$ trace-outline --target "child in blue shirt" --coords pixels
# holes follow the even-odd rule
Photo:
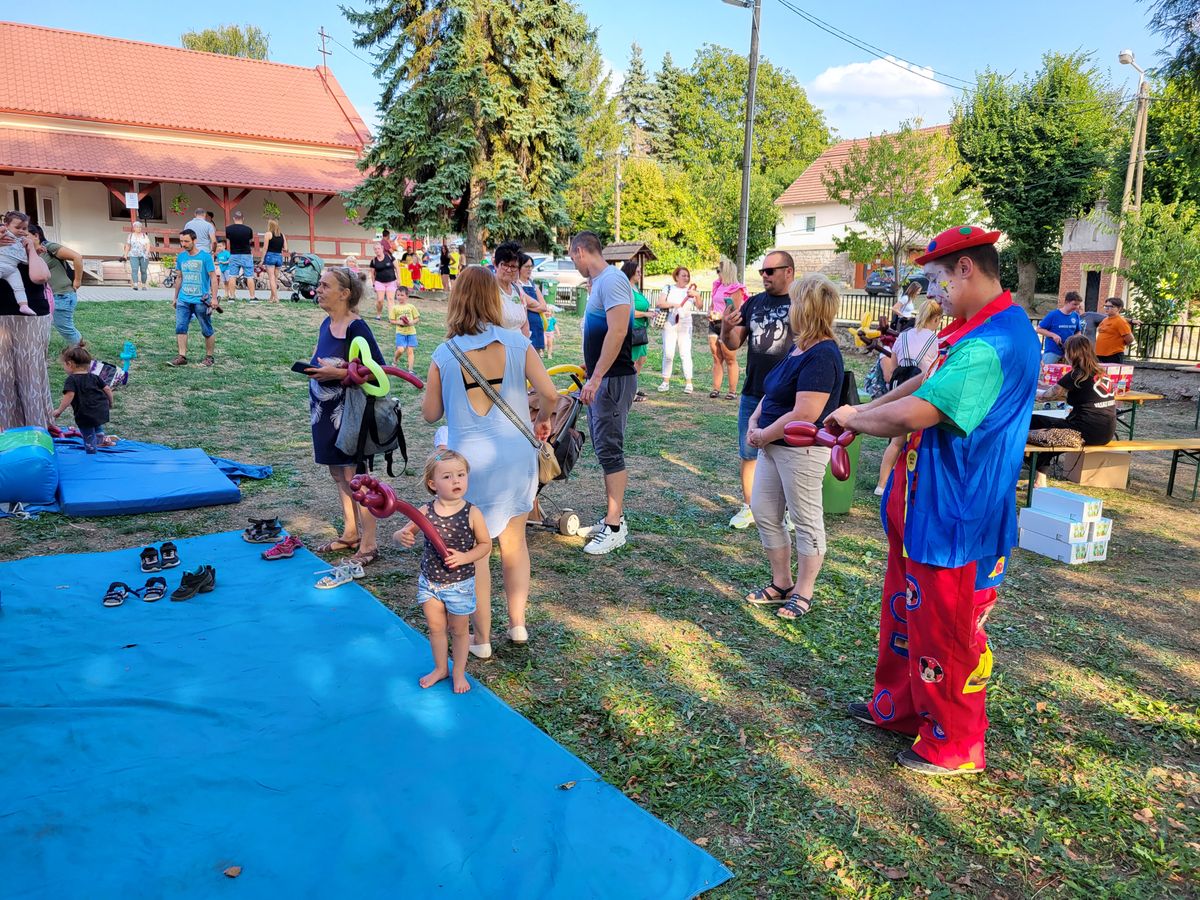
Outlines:
[[[1078,311],[1081,305],[1081,296],[1076,292],[1067,292],[1058,308],[1045,316],[1034,330],[1044,338],[1042,360],[1044,364],[1060,363],[1063,358],[1063,346],[1068,338],[1082,331],[1080,316]]]

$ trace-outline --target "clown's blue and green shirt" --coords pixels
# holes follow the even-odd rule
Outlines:
[[[914,395],[936,406],[948,421],[914,434],[906,446],[908,478],[904,520],[904,547],[909,558],[924,564],[952,568],[1009,555],[1018,538],[1015,490],[1022,463],[1040,367],[1040,343],[1025,313],[1005,291],[969,321],[954,323],[940,334],[939,363]]]

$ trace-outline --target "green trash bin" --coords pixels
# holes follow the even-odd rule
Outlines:
[[[585,315],[588,293],[584,287],[580,286],[573,289],[575,296],[576,314],[581,317]]]
[[[825,513],[837,515],[848,514],[852,507],[862,438],[857,436],[847,449],[850,462],[850,477],[845,481],[838,481],[827,468],[823,482],[823,507]]]
[[[542,281],[543,296],[548,304],[554,304],[557,298],[558,286],[558,282],[553,280]]]

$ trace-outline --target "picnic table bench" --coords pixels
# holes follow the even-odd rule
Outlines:
[[[1200,438],[1170,438],[1158,440],[1113,440],[1106,444],[1080,447],[1056,447],[1027,444],[1024,452],[1028,460],[1028,478],[1027,505],[1031,504],[1038,455],[1049,453],[1078,453],[1083,454],[1105,452],[1173,452],[1167,489],[1168,496],[1172,495],[1178,466],[1181,460],[1195,468],[1191,500],[1195,501],[1200,480]]]

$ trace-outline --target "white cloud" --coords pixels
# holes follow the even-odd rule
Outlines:
[[[947,121],[955,90],[930,79],[934,76],[933,70],[910,65],[890,57],[866,62],[856,62],[831,67],[820,73],[808,86],[811,101],[825,111],[828,122],[844,137],[860,137],[893,129],[905,119],[920,118],[928,125]]]
[[[622,86],[625,78],[625,72],[615,67],[607,57],[602,57],[601,61],[602,65],[602,76],[610,76],[609,97],[616,96]]]

